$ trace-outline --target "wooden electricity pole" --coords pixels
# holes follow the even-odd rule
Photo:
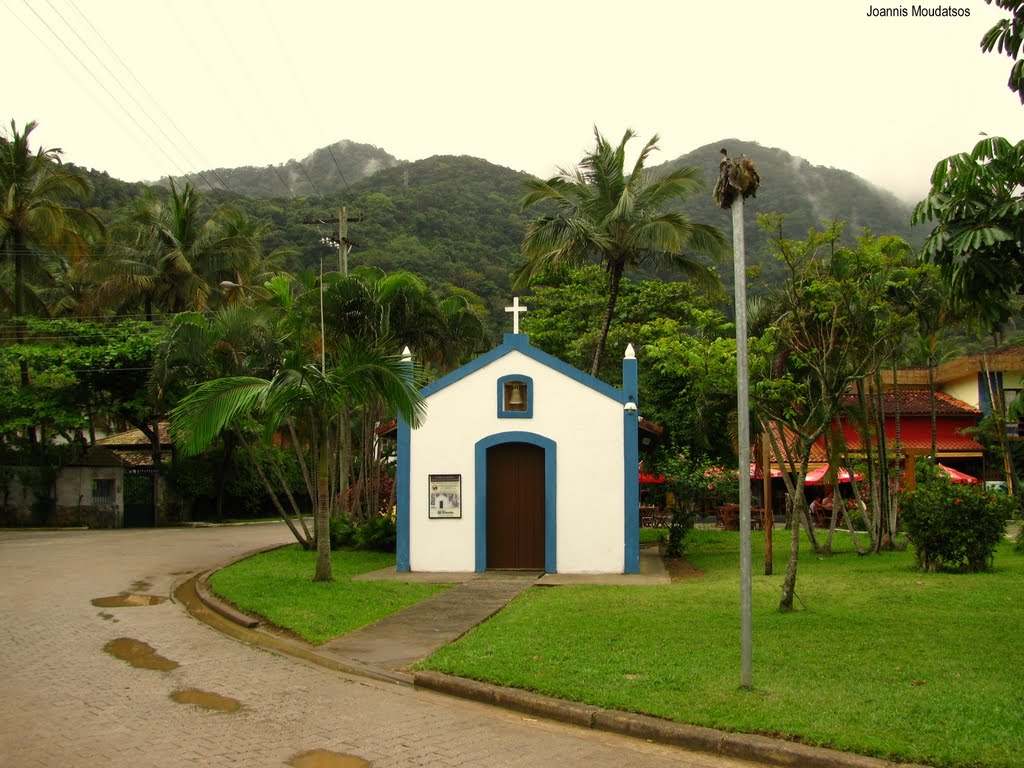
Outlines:
[[[339,227],[338,234],[321,238],[322,242],[333,247],[337,247],[339,251],[339,271],[343,276],[348,276],[348,256],[353,247],[359,245],[348,239],[347,223],[357,223],[363,221],[363,216],[347,217],[347,207],[341,206],[337,218],[304,219],[302,224],[320,225],[337,223]]]

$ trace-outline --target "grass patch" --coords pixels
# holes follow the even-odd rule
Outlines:
[[[667,540],[668,529],[660,528],[641,528],[639,531],[639,544],[647,544],[660,542],[663,538]]]
[[[297,544],[254,555],[216,572],[210,578],[210,584],[217,593],[244,610],[257,613],[276,625],[292,631],[313,644],[319,644],[371,623],[445,589],[447,585],[405,583],[394,581],[352,581],[351,576],[394,565],[395,555],[369,551],[336,551],[332,553],[334,582],[312,582],[316,553],[302,550]]]
[[[776,532],[774,576],[763,577],[763,538],[755,534],[753,603],[754,623],[754,691],[740,690],[738,533],[694,531],[687,557],[706,576],[664,587],[569,586],[529,590],[492,619],[421,663],[422,667],[607,707],[642,712],[683,722],[731,730],[771,734],[890,759],[954,767],[1024,768],[1024,558],[1005,543],[997,550],[995,573],[967,575],[923,574],[914,571],[911,551],[861,557],[844,550],[827,559],[802,551],[797,587],[799,611],[785,616],[777,612],[789,533]],[[846,548],[846,536],[837,538],[836,549]]]

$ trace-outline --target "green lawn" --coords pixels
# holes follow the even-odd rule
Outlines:
[[[312,583],[316,553],[302,550],[297,544],[253,556],[218,571],[210,577],[210,584],[216,592],[241,608],[260,614],[278,626],[289,629],[314,644],[319,644],[380,619],[447,588],[443,585],[409,584],[393,581],[351,581],[353,575],[394,565],[394,554],[363,551],[339,551],[332,553],[334,581],[329,583]]]
[[[997,553],[995,573],[972,575],[915,573],[910,551],[860,557],[849,552],[848,537],[837,537],[836,548],[847,550],[827,559],[803,551],[797,585],[798,612],[783,616],[777,610],[789,532],[775,532],[775,576],[763,577],[763,549],[754,552],[754,691],[739,690],[738,533],[696,531],[687,558],[706,575],[664,587],[568,586],[530,590],[485,624],[426,660],[422,667],[617,709],[638,711],[698,725],[792,737],[811,743],[899,760],[946,766],[1024,767],[1024,556],[1003,545]]]

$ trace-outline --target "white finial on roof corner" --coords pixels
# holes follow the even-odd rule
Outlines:
[[[402,351],[402,356],[401,358],[403,362],[408,362],[412,360],[411,352],[409,347],[406,345]]]
[[[636,359],[635,351],[633,346],[630,342],[626,347],[624,358],[627,359]]]
[[[528,308],[524,305],[519,305],[519,296],[514,297],[512,306],[505,308],[505,311],[513,314],[513,334],[519,334],[520,332],[519,327],[520,313],[527,311]]]

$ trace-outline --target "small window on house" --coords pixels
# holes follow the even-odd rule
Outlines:
[[[112,479],[94,479],[92,483],[92,501],[94,505],[110,505],[114,504],[114,499],[115,481]]]
[[[533,382],[531,377],[520,375],[511,375],[502,377],[498,381],[498,418],[531,418],[533,410]]]

